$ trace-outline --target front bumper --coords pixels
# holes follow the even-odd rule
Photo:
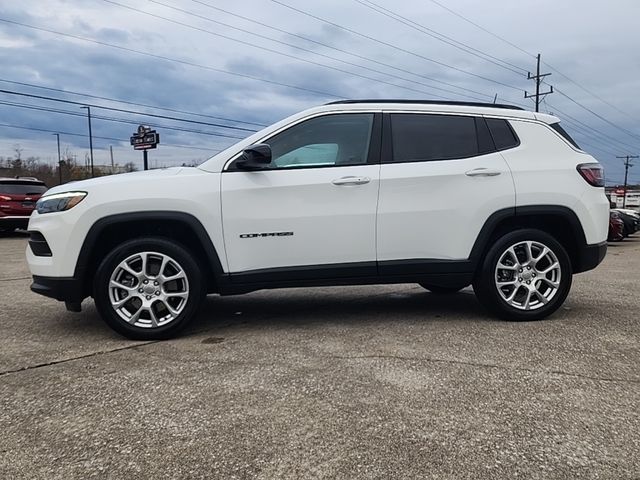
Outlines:
[[[75,278],[55,277],[46,277],[33,275],[33,282],[30,287],[33,292],[61,301],[69,303],[78,303],[88,296],[82,282]]]

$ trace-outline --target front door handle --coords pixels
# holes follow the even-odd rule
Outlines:
[[[466,175],[472,177],[486,177],[497,176],[501,174],[502,172],[498,170],[490,169],[482,167],[480,168],[473,169],[464,173]]]
[[[333,184],[338,186],[349,185],[361,185],[369,183],[372,180],[368,177],[347,176],[332,180]]]

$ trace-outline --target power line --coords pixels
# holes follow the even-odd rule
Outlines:
[[[370,36],[322,18],[277,0],[269,0],[272,2],[299,13],[353,34],[369,40],[422,59],[459,72],[516,90],[521,90],[520,88],[468,71],[422,55],[392,44]]]
[[[441,3],[436,0],[428,0],[456,16],[494,37],[509,45],[527,55],[535,58],[535,55],[525,50],[506,39],[494,33],[480,25],[476,23],[459,13],[447,7]]]
[[[490,97],[490,95],[470,89],[467,89],[451,83],[441,81],[435,78],[402,68],[383,62],[321,42],[311,38],[281,29],[253,19],[222,9],[199,0],[190,0],[193,2],[203,6],[275,31],[298,38],[311,43],[360,59],[421,78],[446,85],[486,97]],[[334,57],[323,55],[317,52],[271,38],[246,30],[203,16],[165,4],[156,0],[147,0],[153,3],[182,12],[186,14],[234,29],[238,30],[298,49],[309,52],[362,68],[368,68],[361,65],[349,63]],[[477,100],[486,101],[477,97],[463,94],[459,92],[439,87],[435,85],[418,82],[398,76],[376,70],[371,70],[379,73],[419,84],[434,89],[457,95],[464,96]]]
[[[526,74],[527,70],[482,51],[439,32],[409,19],[370,0],[353,0],[358,3],[380,14],[397,21],[411,28],[462,51],[482,59],[518,75],[522,75],[522,71]]]
[[[84,114],[77,112],[70,111],[41,106],[12,102],[0,101],[0,105],[5,105],[9,106],[34,110],[80,117],[87,117]],[[246,137],[229,135],[217,132],[209,132],[159,124],[145,122],[152,126],[169,130],[191,133],[235,139],[242,139]],[[108,117],[94,114],[91,118],[102,120],[119,123],[138,125],[139,121],[123,119],[114,117]]]
[[[526,50],[489,30],[459,13],[449,8],[436,0],[428,0],[431,2],[439,6],[454,15],[499,40],[525,54],[529,56],[535,56],[534,54]],[[637,118],[629,114],[601,97],[566,75],[548,63],[543,61],[546,66],[553,71],[603,103],[634,120]]]
[[[632,119],[636,120],[636,117],[629,114],[601,97],[564,74],[546,62],[542,61],[546,66],[553,71],[569,81],[584,91],[608,106],[625,115]]]
[[[637,147],[629,144],[613,137],[581,121],[552,105],[548,104],[551,108],[559,113],[564,117],[568,118],[581,125],[585,128],[589,130],[594,135],[605,138],[612,142],[616,145],[622,145],[632,149],[636,149]]]
[[[266,124],[222,117],[199,113],[146,104],[139,103],[118,99],[102,96],[62,89],[16,81],[0,78],[0,82],[40,89],[62,93],[71,95],[110,101],[130,105],[168,111],[170,112],[184,114],[214,119],[231,122],[258,126],[263,127],[267,126]]]
[[[88,135],[70,132],[32,127],[0,123],[0,127],[20,129],[48,133],[58,133],[61,135],[74,136],[79,137],[88,138]],[[210,152],[213,154],[219,152],[219,151],[197,147],[187,146],[189,145],[169,144],[163,143],[163,146],[196,150],[201,150]],[[94,134],[93,138],[104,140],[119,142],[126,142],[126,140],[111,137],[95,136]]]
[[[8,90],[0,89],[0,93],[1,93],[39,99],[76,105],[81,106],[89,106],[95,108],[131,114],[182,122],[210,126],[253,133],[257,130],[242,127],[232,126],[186,119],[181,118],[142,112],[118,108],[86,103],[87,102],[78,102],[70,100],[27,93]]]
[[[289,84],[245,74],[222,69],[189,61],[164,56],[134,49],[101,41],[77,35],[57,31],[11,20],[0,17],[0,22],[6,23],[69,38],[112,48],[149,57],[183,65],[235,76],[243,78],[297,90],[332,99],[343,99],[346,97],[336,94]]]
[[[231,37],[209,30],[192,25],[126,5],[110,0],[101,0],[107,3],[127,9],[148,16],[159,19],[197,31],[232,41],[245,45],[289,58],[294,60],[329,69],[345,74],[350,75],[374,82],[380,83],[418,93],[430,95],[444,99],[449,99],[428,91],[416,89],[354,72],[306,58],[303,58],[253,43]],[[416,83],[424,86],[424,83],[391,74],[343,60],[287,43],[235,27],[229,27],[254,35],[301,50],[336,61],[384,75],[395,77],[407,82]],[[217,23],[222,23],[160,2],[153,2],[178,11]]]
[[[572,98],[565,93],[556,88],[556,91],[561,95],[569,100],[573,103],[579,106],[592,114],[601,120],[619,130],[636,139],[640,140],[640,135],[630,131],[610,121],[594,111],[588,107],[587,107],[576,100]]]

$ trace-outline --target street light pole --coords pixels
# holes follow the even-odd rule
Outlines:
[[[59,133],[55,133],[51,134],[57,136],[57,144],[58,158],[59,178],[59,183],[62,184],[62,164],[60,150],[60,140]]]
[[[90,152],[90,166],[91,176],[93,179],[94,175],[94,159],[93,154],[92,133],[91,120],[90,107],[88,106],[84,106],[80,107],[83,109],[87,109],[88,121],[89,134]]]

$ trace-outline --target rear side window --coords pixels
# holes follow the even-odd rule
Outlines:
[[[575,141],[564,129],[560,124],[561,123],[555,123],[550,125],[551,127],[577,149],[581,149],[577,143]]]
[[[443,160],[465,158],[479,154],[478,140],[476,130],[476,122],[474,117],[446,115],[412,114],[391,114],[391,123],[393,154],[393,162],[405,162]]]
[[[25,182],[24,183],[18,182],[0,182],[0,193],[19,195],[33,195],[40,194],[44,193],[47,189],[45,185],[41,183],[37,183]]]
[[[511,127],[507,121],[503,119],[497,119],[487,118],[486,121],[494,141],[497,150],[503,150],[515,147],[519,145],[519,141]]]

